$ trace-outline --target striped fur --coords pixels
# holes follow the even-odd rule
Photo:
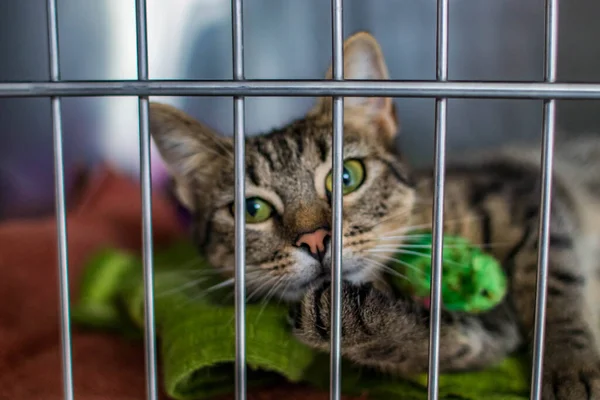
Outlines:
[[[388,259],[413,227],[431,225],[433,185],[431,170],[411,172],[392,146],[398,129],[391,99],[347,98],[345,102],[345,130],[344,157],[361,159],[366,168],[366,180],[360,188],[344,197],[343,230],[343,355],[357,363],[395,374],[411,374],[426,371],[428,362],[429,312],[402,294],[391,291],[383,279],[393,266]],[[440,366],[443,371],[469,370],[493,365],[512,352],[531,343],[534,320],[540,187],[539,150],[518,148],[487,154],[448,165],[446,173],[445,232],[466,237],[501,259],[510,281],[509,293],[499,306],[482,315],[470,315],[442,310]],[[283,128],[246,140],[246,173],[247,197],[258,196],[273,204],[274,216],[266,222],[247,225],[247,280],[250,296],[279,297],[293,304],[294,332],[301,341],[324,352],[329,349],[330,294],[328,278],[332,251],[328,248],[322,263],[309,256],[304,249],[294,246],[300,234],[331,226],[331,203],[323,184],[331,166],[331,101],[323,98],[307,116]],[[543,398],[559,400],[600,399],[600,373],[598,305],[600,266],[600,141],[592,137],[557,143],[552,208]],[[153,137],[174,178],[179,199],[194,213],[196,242],[214,266],[231,276],[234,263],[234,222],[230,210],[234,189],[232,142],[172,107],[155,103],[151,107],[151,128]],[[378,44],[368,33],[358,33],[345,42],[346,79],[388,79],[387,72]]]

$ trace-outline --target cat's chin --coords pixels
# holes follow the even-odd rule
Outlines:
[[[331,251],[329,248],[323,259],[322,263],[318,262],[304,252],[299,251],[295,254],[297,258],[297,268],[294,275],[293,282],[285,286],[285,290],[278,294],[281,300],[287,302],[296,302],[301,300],[304,295],[312,287],[321,285],[325,281],[331,280]],[[359,285],[371,282],[377,280],[376,271],[372,268],[367,267],[365,261],[359,256],[355,256],[348,254],[344,254],[342,262],[342,279],[354,285]]]
[[[372,281],[371,277],[368,271],[364,269],[357,269],[344,273],[343,280],[347,281],[354,285],[358,285],[367,283]]]
[[[330,278],[330,276],[324,273],[322,273],[314,277],[303,282],[300,282],[294,285],[288,285],[284,292],[280,293],[279,296],[282,301],[289,302],[297,302],[301,300],[304,295],[310,288],[321,284]]]
[[[331,275],[328,273],[324,273],[312,279],[293,287],[288,287],[284,293],[280,293],[281,300],[287,302],[291,302],[291,303],[300,301],[306,292],[311,288],[322,284],[327,281],[331,281]],[[373,277],[369,273],[369,271],[361,268],[357,268],[353,269],[345,270],[344,269],[342,279],[354,285],[359,285],[371,282],[373,281]]]

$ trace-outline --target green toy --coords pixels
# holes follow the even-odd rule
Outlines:
[[[445,235],[442,256],[442,301],[445,308],[452,311],[462,311],[472,313],[483,312],[492,308],[503,299],[507,289],[507,279],[499,262],[493,257],[474,246],[467,240],[461,237]],[[431,270],[433,238],[429,232],[413,236],[413,240],[405,242],[399,249],[395,257],[404,278],[394,278],[394,283],[402,290],[409,293],[418,301],[422,302],[428,309],[430,305]]]

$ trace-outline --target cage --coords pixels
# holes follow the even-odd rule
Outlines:
[[[243,160],[243,136],[266,130],[305,112],[315,96],[334,96],[337,111],[334,115],[335,171],[341,171],[342,97],[352,95],[393,96],[403,117],[400,145],[406,148],[413,164],[434,163],[436,168],[435,237],[441,238],[445,157],[516,140],[539,141],[544,164],[540,240],[537,322],[531,398],[540,397],[543,322],[547,272],[550,181],[554,130],[591,131],[598,125],[597,102],[600,92],[597,82],[600,54],[594,44],[598,29],[593,17],[600,6],[592,0],[559,3],[555,0],[483,2],[473,0],[410,2],[344,0],[295,2],[206,0],[161,2],[157,0],[111,1],[33,0],[26,2],[8,0],[0,4],[0,53],[9,55],[0,62],[0,124],[10,132],[1,136],[0,214],[2,218],[47,212],[54,201],[56,209],[61,301],[64,397],[73,399],[72,358],[70,347],[67,229],[65,215],[65,188],[72,184],[72,173],[78,163],[91,164],[106,158],[132,173],[139,173],[142,186],[147,317],[146,332],[147,397],[158,397],[152,285],[151,185],[160,184],[164,171],[156,155],[152,156],[148,130],[148,96],[160,96],[223,131],[233,131],[236,142],[236,160]],[[394,81],[380,83],[343,81],[341,43],[346,34],[361,29],[372,31],[382,43]],[[244,226],[242,218],[237,222],[236,303],[237,330],[236,397],[244,400],[246,391],[244,315]],[[334,248],[338,255],[334,262],[334,329],[331,364],[331,399],[340,397],[339,281],[341,242],[340,196],[334,204]],[[437,398],[440,293],[439,284],[441,246],[434,246],[434,281],[431,334],[429,398]],[[333,55],[334,81],[320,80],[328,61]],[[242,183],[236,189],[238,208],[245,193]],[[243,176],[244,162],[236,162],[236,178]],[[334,185],[341,194],[339,178]]]

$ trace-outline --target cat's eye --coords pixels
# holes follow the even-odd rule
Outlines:
[[[253,224],[267,221],[272,216],[273,212],[273,206],[265,200],[261,198],[257,197],[251,197],[246,199],[246,211],[245,215],[246,223]],[[233,203],[230,207],[231,214],[235,216],[235,206]]]
[[[345,195],[355,191],[361,186],[365,179],[365,169],[364,164],[359,160],[351,159],[344,162],[342,177],[342,187],[343,195]],[[333,189],[333,179],[331,171],[326,177],[325,186],[327,193],[331,193]]]

